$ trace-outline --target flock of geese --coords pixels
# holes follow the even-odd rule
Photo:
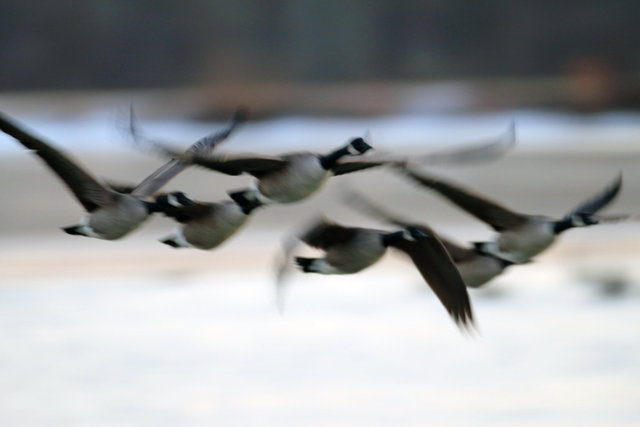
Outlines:
[[[352,193],[346,198],[352,207],[390,226],[391,231],[341,225],[316,213],[313,220],[285,241],[277,274],[278,304],[282,309],[285,277],[292,259],[304,273],[349,274],[356,273],[376,263],[390,247],[405,253],[434,292],[458,326],[468,329],[474,322],[467,287],[479,287],[501,274],[510,265],[527,263],[551,245],[561,233],[569,229],[628,219],[630,215],[599,215],[599,211],[613,201],[621,188],[622,178],[620,174],[608,185],[559,219],[519,213],[459,185],[417,170],[417,166],[484,160],[500,156],[515,144],[515,124],[511,124],[504,134],[488,142],[416,156],[377,154],[366,138],[356,137],[328,153],[302,151],[273,156],[267,155],[218,153],[217,149],[247,118],[247,112],[240,107],[226,127],[199,140],[183,152],[144,136],[138,129],[132,109],[128,130],[135,143],[164,157],[167,162],[136,185],[119,185],[98,180],[66,154],[23,128],[5,114],[0,113],[0,129],[37,155],[64,183],[87,212],[79,224],[63,228],[65,233],[109,240],[120,239],[139,227],[153,214],[161,214],[174,219],[178,223],[175,231],[160,242],[175,248],[213,249],[234,235],[257,209],[273,204],[297,203],[318,191],[329,177],[338,176],[376,167],[386,167],[425,189],[435,192],[456,206],[492,227],[497,233],[494,239],[465,246],[442,238],[424,222],[417,222],[389,212],[363,195]],[[215,202],[194,200],[183,192],[158,193],[162,187],[183,170],[193,165],[228,175],[249,174],[255,178],[252,185],[243,189],[228,192],[229,199]],[[315,258],[293,256],[301,243],[323,251],[323,256]]]

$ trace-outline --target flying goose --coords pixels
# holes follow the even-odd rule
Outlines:
[[[174,192],[165,195],[161,195],[156,198],[157,209],[167,216],[175,219],[180,224],[171,235],[161,240],[161,242],[175,248],[189,247],[207,250],[217,247],[238,231],[244,225],[252,211],[260,206],[258,202],[251,206],[241,206],[232,200],[214,203],[195,201],[182,192]]]
[[[329,176],[346,174],[388,164],[403,164],[411,162],[423,164],[462,161],[495,157],[503,153],[515,143],[515,125],[512,123],[507,132],[496,139],[480,145],[447,150],[423,156],[402,156],[382,155],[360,156],[372,148],[363,138],[354,138],[344,146],[326,154],[310,152],[296,152],[277,156],[216,154],[209,156],[190,153],[185,154],[177,153],[161,145],[156,147],[167,156],[193,163],[212,170],[230,175],[238,175],[245,173],[252,175],[257,179],[253,187],[231,192],[230,196],[240,204],[252,205],[256,200],[262,204],[275,203],[290,203],[299,201],[309,196],[320,188]]]
[[[33,150],[67,186],[88,214],[82,219],[80,224],[63,228],[66,233],[108,240],[120,239],[143,223],[156,209],[155,203],[144,200],[159,189],[178,173],[190,165],[176,160],[171,160],[151,174],[129,192],[119,192],[111,188],[109,184],[100,182],[68,156],[51,145],[32,135],[20,127],[5,115],[0,112],[0,130],[13,137],[28,149]],[[194,144],[191,149],[195,151],[204,151],[212,149],[220,142],[227,138],[237,124],[243,120],[242,114],[238,114],[227,128],[222,131],[204,138]]]
[[[611,184],[574,208],[558,220],[546,216],[522,214],[511,210],[478,194],[442,179],[416,172],[406,167],[403,174],[422,186],[436,191],[451,202],[487,224],[500,234],[495,241],[476,243],[476,249],[516,263],[530,262],[531,258],[548,248],[556,239],[558,235],[571,228],[594,225],[606,221],[616,221],[630,217],[625,215],[613,216],[599,216],[595,214],[610,203],[617,196],[622,184],[622,174],[618,175]]]
[[[408,255],[422,276],[438,297],[458,326],[467,326],[473,323],[473,317],[470,302],[464,282],[451,258],[437,235],[426,227],[419,229],[411,226],[395,232],[391,232],[366,228],[346,227],[321,218],[315,221],[298,236],[299,240],[312,247],[323,250],[325,254],[320,258],[295,257],[296,264],[306,273],[332,274],[349,274],[356,273],[376,263],[385,254],[387,247],[393,247]]]
[[[478,288],[499,275],[508,267],[515,263],[482,250],[482,244],[477,244],[471,247],[464,247],[440,235],[438,236],[454,262],[467,287]],[[391,214],[366,198],[354,192],[349,192],[344,199],[361,212],[369,216],[387,223],[404,228],[413,227],[419,230],[430,230],[426,225],[413,222]]]

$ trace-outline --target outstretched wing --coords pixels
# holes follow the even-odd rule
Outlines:
[[[227,139],[236,128],[237,126],[246,122],[248,118],[248,109],[242,107],[238,107],[235,112],[228,126],[220,131],[213,133],[202,138],[192,145],[187,151],[187,152],[199,155],[205,155],[210,152],[220,143]]]
[[[228,154],[223,155],[217,155],[205,157],[199,156],[187,157],[186,161],[192,162],[194,164],[222,173],[229,175],[239,175],[243,173],[247,173],[256,176],[261,176],[268,173],[280,170],[287,165],[287,161],[283,158],[271,156]]]
[[[491,200],[469,190],[437,178],[418,173],[409,169],[400,169],[405,173],[403,174],[422,186],[436,191],[446,198],[451,202],[475,217],[489,225],[498,232],[518,226],[526,221],[526,216],[515,212]]]
[[[609,204],[617,195],[621,189],[622,181],[622,174],[620,173],[611,184],[587,200],[577,206],[564,216],[567,218],[576,213],[589,214],[594,214]]]
[[[351,173],[398,162],[404,162],[407,158],[400,156],[396,156],[381,154],[376,154],[372,155],[366,156],[341,157],[331,169],[334,175],[339,175]]]
[[[434,292],[458,326],[463,326],[467,327],[473,323],[473,316],[469,296],[464,281],[443,244],[435,233],[427,228],[421,228],[421,237],[413,241],[403,239],[392,245],[409,255],[422,276]]]
[[[313,247],[326,250],[334,246],[351,240],[357,233],[359,229],[356,228],[346,227],[331,222],[324,218],[321,218],[315,221],[298,236],[300,240]]]
[[[177,159],[171,159],[166,163],[151,174],[133,189],[132,194],[139,197],[146,197],[156,192],[169,181],[185,169],[191,164]],[[198,156],[207,154],[214,150],[217,145],[228,138],[238,125],[246,121],[247,117],[247,111],[242,108],[238,108],[228,126],[222,130],[206,136],[196,142],[186,150],[185,154]],[[147,145],[162,146],[163,144],[150,140],[142,136],[135,125],[135,115],[132,107],[130,117],[130,132],[133,138],[138,142],[143,141]]]
[[[513,120],[506,131],[498,137],[478,144],[472,144],[452,149],[448,149],[433,153],[414,157],[409,160],[408,164],[425,165],[434,165],[450,163],[461,163],[492,160],[500,157],[516,145],[516,127]]]
[[[110,190],[63,153],[47,143],[24,130],[14,123],[5,115],[0,112],[0,130],[13,137],[27,148],[34,151],[59,177],[72,192],[76,198],[89,213],[100,207],[110,205],[115,201],[115,193]]]
[[[594,219],[596,219],[600,224],[605,223],[615,223],[631,221],[640,221],[640,215],[636,214],[610,214],[608,215],[593,215]]]
[[[483,143],[443,150],[437,152],[415,156],[403,156],[384,154],[377,154],[369,156],[352,158],[341,158],[332,169],[334,175],[340,175],[368,169],[384,165],[393,165],[400,166],[413,164],[426,165],[433,165],[449,163],[460,163],[489,160],[499,157],[505,153],[515,145],[516,140],[515,127],[515,123],[512,121],[507,131],[502,135],[496,138]]]

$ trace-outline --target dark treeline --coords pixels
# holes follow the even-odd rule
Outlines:
[[[621,74],[640,73],[640,56],[634,46],[640,38],[640,3],[636,0],[541,0],[534,2],[491,0],[476,2],[457,0],[394,1],[380,0],[185,0],[179,1],[35,0],[24,2],[0,0],[0,90],[35,89],[68,89],[176,86],[222,81],[341,81],[423,79],[508,76],[541,76],[562,74],[576,61],[595,58]]]

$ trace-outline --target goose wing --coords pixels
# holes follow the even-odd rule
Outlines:
[[[489,160],[500,157],[516,144],[515,122],[511,122],[507,131],[498,137],[481,143],[451,149],[447,149],[423,155],[413,156],[403,156],[384,154],[376,154],[369,156],[348,157],[340,159],[332,169],[334,175],[340,175],[368,169],[388,164],[393,165],[405,165],[412,164],[429,165],[451,163],[460,163]]]
[[[171,159],[147,177],[132,190],[132,194],[139,197],[146,197],[156,192],[170,180],[191,165],[190,164],[176,159]],[[206,136],[197,141],[190,147],[186,150],[186,154],[203,155],[210,153],[215,147],[228,138],[238,125],[246,121],[247,117],[247,111],[240,107],[236,111],[231,121],[224,129]],[[145,144],[158,144],[148,140],[140,134],[135,124],[135,115],[132,107],[130,115],[130,133],[133,138],[138,141],[142,139],[146,140]]]
[[[381,166],[386,164],[401,163],[406,161],[406,157],[380,154],[374,154],[376,155],[365,156],[341,157],[331,169],[334,175],[340,175],[359,171]]]
[[[617,195],[621,189],[622,181],[622,174],[620,173],[614,180],[613,182],[590,198],[577,206],[564,216],[567,218],[576,213],[593,214],[597,212],[609,204]]]
[[[345,227],[331,222],[322,217],[305,230],[299,235],[299,239],[310,246],[321,249],[326,250],[336,245],[347,242],[355,237],[360,230],[361,229],[350,227]]]
[[[239,175],[243,173],[247,173],[256,176],[260,176],[283,169],[288,163],[285,159],[273,156],[227,154],[225,155],[216,155],[204,157],[199,155],[186,157],[186,161],[215,171],[229,175]]]
[[[35,152],[61,179],[87,211],[91,212],[100,207],[109,205],[115,202],[116,193],[110,190],[68,157],[60,151],[24,130],[14,123],[5,115],[0,112],[0,130],[16,139],[25,147]]]
[[[615,223],[631,221],[640,221],[640,215],[636,214],[612,214],[608,215],[592,215],[599,223]]]
[[[489,139],[479,143],[470,144],[465,146],[443,150],[421,156],[412,157],[408,163],[423,165],[434,165],[450,163],[461,163],[492,160],[500,157],[516,145],[516,127],[513,120],[509,125],[508,129],[501,135],[495,138]]]
[[[455,322],[460,326],[468,326],[473,323],[473,316],[469,297],[465,283],[445,247],[437,235],[431,230],[425,227],[420,227],[421,237],[413,241],[403,239],[391,245],[409,255],[419,272],[437,296]]]
[[[475,217],[491,226],[495,230],[499,232],[516,227],[526,222],[527,216],[521,214],[513,211],[499,204],[469,190],[437,178],[417,173],[408,169],[403,169],[405,175],[417,183],[422,186],[436,191],[446,198],[451,202]]]

